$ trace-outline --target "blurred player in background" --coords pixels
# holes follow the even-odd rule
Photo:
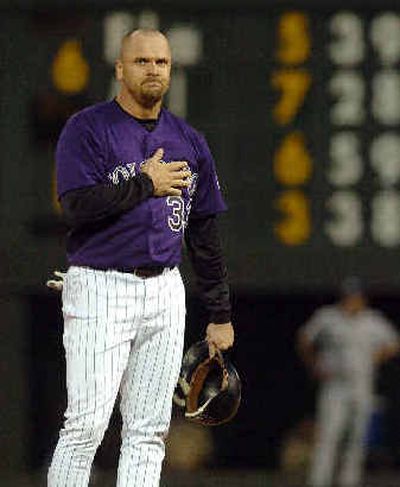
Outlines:
[[[309,367],[312,374],[320,383],[317,411],[316,434],[313,457],[309,477],[310,487],[329,487],[333,484],[335,465],[339,463],[337,483],[340,487],[359,487],[365,453],[365,437],[371,413],[373,397],[374,373],[379,365],[394,356],[399,351],[399,337],[393,326],[380,312],[368,307],[364,290],[361,281],[355,277],[346,279],[342,284],[340,300],[335,304],[317,309],[299,333],[299,350],[304,361]]]
[[[122,439],[117,482],[118,487],[154,487],[158,485],[171,413],[173,394],[180,370],[184,339],[185,313],[185,292],[179,269],[184,237],[197,279],[200,293],[209,313],[206,336],[211,354],[232,346],[234,338],[226,271],[215,216],[226,208],[220,191],[213,158],[203,136],[162,106],[163,97],[170,85],[171,55],[168,41],[159,31],[139,30],[125,36],[122,41],[120,56],[116,63],[116,74],[121,87],[116,99],[89,107],[74,115],[64,127],[57,146],[57,188],[64,214],[71,228],[68,238],[68,258],[70,266],[63,282],[64,344],[66,355],[68,405],[65,420],[48,475],[48,487],[88,487],[93,458],[106,430],[117,395],[121,393]]]

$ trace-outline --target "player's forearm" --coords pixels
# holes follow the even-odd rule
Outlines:
[[[66,220],[71,227],[80,227],[80,226],[101,221],[134,208],[139,203],[153,194],[153,185],[149,177],[143,174],[140,174],[129,180],[116,185],[104,184],[72,190],[61,197],[61,204]]]
[[[231,310],[229,288],[228,284],[224,281],[208,287],[206,282],[201,283],[201,279],[198,279],[198,284],[200,291],[200,296],[206,307],[209,313],[209,321],[215,324],[224,324],[231,321]]]
[[[231,321],[231,309],[229,288],[227,276],[227,271],[223,255],[216,218],[213,216],[195,219],[190,221],[185,236],[189,257],[196,275],[200,297],[210,315],[210,321],[214,323],[226,323]]]

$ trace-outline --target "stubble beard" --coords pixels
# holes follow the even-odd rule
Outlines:
[[[150,109],[161,102],[166,92],[167,92],[168,86],[161,84],[159,88],[149,88],[145,86],[142,86],[140,91],[136,96],[138,103],[147,109]]]
[[[148,109],[152,108],[156,105],[163,99],[163,95],[159,93],[143,93],[143,92],[138,96],[138,101],[144,108]]]

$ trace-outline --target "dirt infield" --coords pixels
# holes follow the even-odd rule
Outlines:
[[[214,486],[219,487],[305,487],[304,480],[295,477],[290,478],[286,478],[281,475],[263,471],[246,471],[237,470],[233,471],[217,471],[167,472],[163,475],[160,487],[210,487]],[[35,472],[37,473],[15,476],[1,477],[0,483],[2,487],[46,487],[45,472]],[[368,473],[362,487],[398,487],[400,484],[400,471],[390,471],[392,472]],[[92,480],[90,487],[115,487],[115,476],[113,472],[107,471],[93,471]]]

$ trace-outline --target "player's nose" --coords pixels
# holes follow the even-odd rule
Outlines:
[[[156,61],[154,60],[150,62],[149,62],[147,66],[147,73],[150,74],[157,74],[158,71],[157,68],[158,67]]]

